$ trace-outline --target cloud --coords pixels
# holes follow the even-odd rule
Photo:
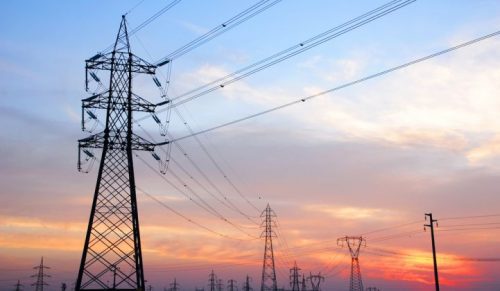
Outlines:
[[[325,213],[333,217],[338,219],[351,220],[388,220],[395,216],[395,211],[391,211],[386,209],[374,208],[366,208],[343,206],[317,205],[307,205],[303,208],[308,211],[319,212]]]

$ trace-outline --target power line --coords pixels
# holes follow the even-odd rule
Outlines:
[[[334,92],[384,75],[419,63],[433,58],[479,42],[496,36],[500,34],[500,30],[480,37],[435,53],[426,56],[380,72],[361,78],[327,90],[305,97],[259,112],[225,123],[199,131],[192,134],[188,134],[184,136],[175,139],[169,142],[176,142],[197,135],[206,133],[212,131],[250,119],[269,113],[297,104],[310,100],[314,98]],[[468,218],[466,217],[460,218],[444,218],[447,219],[457,219]],[[499,214],[494,216],[500,216]],[[473,217],[467,217],[472,219]]]
[[[274,54],[268,57],[216,80],[189,91],[172,98],[173,101],[191,95],[190,97],[183,99],[172,104],[171,108],[180,105],[219,89],[223,88],[228,85],[283,61],[326,42],[371,22],[412,3],[417,0],[396,0],[384,5],[345,23],[297,44],[291,47]]]
[[[255,240],[257,239],[243,239],[230,236],[214,230],[201,224],[194,220],[184,215],[178,211],[168,205],[154,196],[150,194],[138,186],[136,186],[136,188],[148,197],[156,202],[163,207],[168,210],[187,221],[215,235],[229,239],[241,241],[246,241]]]
[[[138,32],[138,31],[142,29],[158,18],[160,16],[183,0],[175,0],[168,3],[168,4],[153,15],[144,21],[136,27],[128,32],[128,35],[131,36]],[[100,53],[105,53],[109,51],[113,48],[114,44],[112,44],[105,49]],[[129,13],[143,2],[144,1],[141,1],[135,6],[126,13],[125,14],[125,15]]]
[[[181,47],[164,57],[154,63],[158,66],[162,66],[170,62],[174,59],[178,58],[200,46],[216,37],[225,32],[235,27],[249,19],[266,10],[282,0],[275,0],[268,3],[271,0],[262,0],[248,8],[204,34]]]

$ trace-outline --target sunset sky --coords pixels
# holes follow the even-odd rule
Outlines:
[[[206,286],[211,269],[223,280],[236,279],[240,287],[248,273],[255,290],[259,289],[264,245],[258,225],[214,199],[210,194],[224,193],[236,207],[259,222],[259,213],[242,196],[263,211],[268,202],[278,216],[278,239],[274,240],[278,286],[288,287],[288,273],[295,260],[305,274],[322,272],[326,278],[322,290],[348,290],[351,259],[347,249],[337,246],[337,238],[348,235],[363,235],[367,240],[359,258],[365,287],[375,286],[383,290],[434,290],[430,233],[424,231],[424,213],[431,212],[440,223],[435,233],[442,290],[500,290],[500,281],[500,73],[500,35],[478,43],[383,76],[299,104],[177,142],[172,147],[170,168],[164,176],[146,166],[158,167],[150,153],[139,153],[135,160],[141,235],[147,284],[161,291],[177,278],[184,291]],[[0,14],[0,253],[0,289],[8,290],[19,280],[31,291],[33,268],[42,258],[50,268],[49,290],[59,290],[62,281],[71,286],[76,279],[97,175],[97,162],[88,174],[77,172],[77,140],[89,134],[80,130],[81,99],[91,96],[85,90],[84,61],[114,42],[122,14],[130,10],[127,18],[130,30],[167,5],[171,1],[4,1]],[[189,134],[184,121],[196,132],[320,92],[500,30],[500,0],[418,0],[405,7],[253,75],[182,105],[172,112],[169,131],[174,138]],[[385,4],[389,0],[315,1],[285,0],[172,62],[169,96],[174,97],[240,69]],[[217,1],[183,0],[130,38],[133,53],[153,63],[247,8],[258,1]],[[198,207],[178,191],[183,188],[189,197],[193,191],[238,226],[243,232]],[[152,79],[142,76],[135,80],[134,87],[143,98],[156,102],[162,99]],[[155,124],[150,118],[139,123],[156,140],[162,139]],[[186,220],[190,219],[224,236],[215,234]],[[164,82],[167,68],[162,68],[159,77]],[[146,137],[138,125],[135,132]],[[164,207],[175,209],[182,217]],[[217,166],[228,176],[227,181]]]

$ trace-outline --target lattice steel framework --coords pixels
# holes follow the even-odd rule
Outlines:
[[[261,216],[264,220],[261,225],[264,229],[260,237],[265,237],[265,246],[263,262],[262,276],[261,287],[261,291],[268,291],[266,290],[277,291],[277,284],[275,268],[275,263],[273,249],[272,238],[276,237],[276,233],[272,229],[273,226],[276,227],[275,222],[273,219],[277,216],[268,204],[266,208],[262,213]]]
[[[300,276],[299,271],[302,269],[298,268],[296,261],[294,263],[294,267],[290,269],[290,283],[291,291],[300,291],[300,282],[299,278]]]
[[[45,266],[44,263],[44,258],[42,257],[39,265],[32,269],[36,270],[37,274],[30,276],[36,278],[36,282],[35,282],[30,285],[35,287],[35,291],[43,291],[45,286],[49,286],[49,285],[45,280],[45,279],[50,277],[50,275],[47,275],[45,272],[46,269],[50,269],[50,267]],[[19,285],[19,280],[18,283]]]
[[[361,246],[366,246],[366,241],[363,237],[359,236],[360,237],[354,236],[345,236],[337,240],[337,244],[343,246],[347,245],[351,255],[351,269],[350,282],[350,286],[349,291],[364,291],[361,274],[359,262],[359,255]]]
[[[75,290],[144,290],[144,279],[134,174],[133,159],[133,150],[154,151],[154,145],[133,133],[132,122],[132,112],[137,111],[154,112],[154,105],[132,93],[132,78],[134,74],[155,74],[155,67],[131,53],[125,17],[123,15],[112,53],[98,54],[86,61],[86,74],[90,73],[95,80],[95,71],[100,70],[110,71],[109,89],[82,100],[82,111],[90,109],[106,109],[106,118],[104,131],[79,140],[79,169],[81,169],[80,152],[88,153],[88,149],[102,149],[102,152],[95,190],[85,242]]]

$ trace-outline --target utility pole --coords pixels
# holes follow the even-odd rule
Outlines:
[[[300,291],[299,276],[299,271],[302,269],[298,268],[296,261],[294,262],[294,266],[291,270],[290,268],[290,283],[291,291]]]
[[[236,283],[237,284],[236,280],[230,279],[228,282],[228,290],[231,291],[237,291],[238,287],[237,289]]]
[[[208,285],[210,289],[210,291],[216,291],[216,277],[214,271],[212,270],[209,276],[209,285]]]
[[[88,90],[88,74],[101,85],[100,80],[96,73],[101,70],[109,71],[109,88],[92,96],[82,100],[82,115],[93,110],[105,110],[105,130],[78,141],[78,169],[82,171],[82,154],[85,159],[94,158],[93,150],[101,148],[101,156],[96,185],[76,284],[74,290],[145,290],[145,285],[139,225],[133,158],[133,150],[154,151],[154,144],[133,133],[132,118],[133,112],[138,111],[153,113],[156,105],[132,93],[132,78],[138,74],[154,75],[156,67],[131,53],[125,15],[121,21],[112,52],[106,53],[99,53],[86,61],[86,82]]]
[[[36,282],[31,284],[31,286],[35,286],[35,290],[38,291],[42,291],[44,290],[44,286],[50,285],[45,282],[45,278],[52,277],[49,275],[45,274],[44,270],[46,269],[50,269],[50,267],[45,266],[43,256],[41,259],[40,265],[33,268],[33,269],[37,270],[37,274],[31,276],[31,277],[35,277],[37,278]]]
[[[15,291],[22,291],[23,286],[24,287],[20,282],[20,280],[18,280],[16,284],[13,286],[16,288]]]
[[[435,242],[434,231],[434,223],[435,223],[437,227],[437,220],[433,219],[432,213],[427,213],[426,212],[425,217],[426,222],[428,217],[429,219],[429,224],[424,224],[424,228],[425,230],[428,226],[431,230],[432,247],[433,257],[434,272],[435,284],[436,291],[440,290],[439,284],[438,273],[437,261],[436,252]]]
[[[243,286],[243,291],[252,291],[253,289],[250,285],[251,278],[247,275],[246,278],[245,282]]]
[[[261,235],[261,238],[265,237],[265,244],[263,264],[262,272],[261,291],[277,291],[277,282],[276,277],[274,256],[273,249],[272,238],[277,237],[275,232],[272,229],[273,225],[276,226],[273,218],[277,216],[272,209],[271,210],[269,203],[266,208],[262,213],[261,216],[264,220],[261,225],[264,229]]]
[[[363,237],[359,236],[360,237],[354,236],[345,236],[337,240],[337,244],[342,247],[347,245],[351,255],[351,264],[350,287],[349,291],[364,291],[361,274],[359,262],[359,255],[361,246],[366,246],[366,241]]]
[[[319,273],[316,275],[312,275],[312,273],[310,273],[310,277],[309,277],[312,289],[312,291],[319,291],[321,290],[320,287],[321,282],[324,282],[325,278]]]

